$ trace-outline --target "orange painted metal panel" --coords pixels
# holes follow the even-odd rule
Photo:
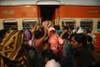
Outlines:
[[[38,9],[37,8],[39,7],[35,6],[0,6],[0,18],[37,18],[39,16],[38,13]]]
[[[69,5],[71,6],[65,5],[64,6],[60,6],[57,13],[56,13],[56,17],[59,17],[57,15],[59,15],[61,19],[62,18],[100,18],[100,6],[73,6]]]

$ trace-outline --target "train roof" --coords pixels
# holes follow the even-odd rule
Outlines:
[[[0,5],[81,5],[88,6],[86,5],[91,6],[100,6],[100,0],[0,0]]]

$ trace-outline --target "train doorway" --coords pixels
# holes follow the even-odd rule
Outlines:
[[[40,11],[41,21],[50,20],[52,20],[54,16],[56,8],[60,6],[54,5],[40,5]]]

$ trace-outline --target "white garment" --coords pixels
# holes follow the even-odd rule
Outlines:
[[[53,59],[52,59],[46,63],[45,67],[61,67],[61,65]]]
[[[83,33],[83,30],[80,26],[77,32],[77,34]]]
[[[54,30],[55,32],[55,28],[53,27],[51,27],[47,30],[50,31]]]
[[[76,32],[75,28],[73,31],[72,29],[72,33],[76,33],[75,32],[78,34],[84,33],[83,32],[83,30],[80,26],[77,32]]]

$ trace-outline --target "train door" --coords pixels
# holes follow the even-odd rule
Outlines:
[[[6,30],[11,29],[9,28],[16,30],[18,29],[17,21],[15,20],[4,20],[3,23],[5,31]]]
[[[41,21],[48,20],[53,20],[54,15],[55,11],[56,8],[60,6],[56,5],[40,5],[40,9]]]

